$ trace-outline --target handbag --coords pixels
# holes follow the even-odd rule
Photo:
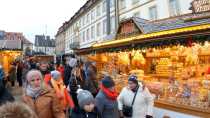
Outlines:
[[[131,106],[129,106],[123,105],[123,110],[122,111],[124,116],[127,117],[132,117],[133,109],[133,105],[135,101],[135,100],[138,90],[139,87],[138,87],[133,99]]]

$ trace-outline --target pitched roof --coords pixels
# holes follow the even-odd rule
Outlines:
[[[156,32],[169,30],[181,28],[194,26],[208,24],[210,23],[210,13],[204,13],[200,14],[190,14],[184,15],[177,17],[169,18],[155,21],[151,21],[136,17],[133,17],[122,22],[126,22],[130,20],[133,20],[136,25],[143,34],[153,33]]]

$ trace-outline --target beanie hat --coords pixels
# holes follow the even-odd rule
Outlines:
[[[105,76],[102,80],[101,82],[104,87],[106,88],[110,88],[114,86],[115,86],[115,84],[111,77],[109,76]]]
[[[94,103],[95,101],[93,96],[89,91],[85,90],[80,90],[79,92],[78,90],[77,100],[78,98],[78,103],[81,109],[82,108],[83,109],[85,105],[89,105],[90,103]]]
[[[61,76],[61,73],[60,72],[55,70],[56,71],[51,71],[51,76],[54,80],[58,80]]]
[[[131,81],[137,84],[138,84],[138,80],[137,76],[133,75],[131,75],[128,79],[128,81]]]

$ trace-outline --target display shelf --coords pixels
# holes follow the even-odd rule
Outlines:
[[[166,102],[165,100],[155,100],[155,107],[166,109],[171,110],[177,112],[188,114],[197,116],[205,118],[210,118],[210,109],[205,109],[207,110],[192,107],[185,105],[184,105],[173,103]]]

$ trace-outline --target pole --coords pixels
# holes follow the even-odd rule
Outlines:
[[[119,11],[119,0],[115,0],[115,29],[117,30],[119,26],[119,14],[120,16]]]
[[[106,0],[106,9],[107,13],[106,11],[107,23],[107,28],[106,26],[107,31],[107,35],[110,35],[111,31],[110,17],[110,0]]]

